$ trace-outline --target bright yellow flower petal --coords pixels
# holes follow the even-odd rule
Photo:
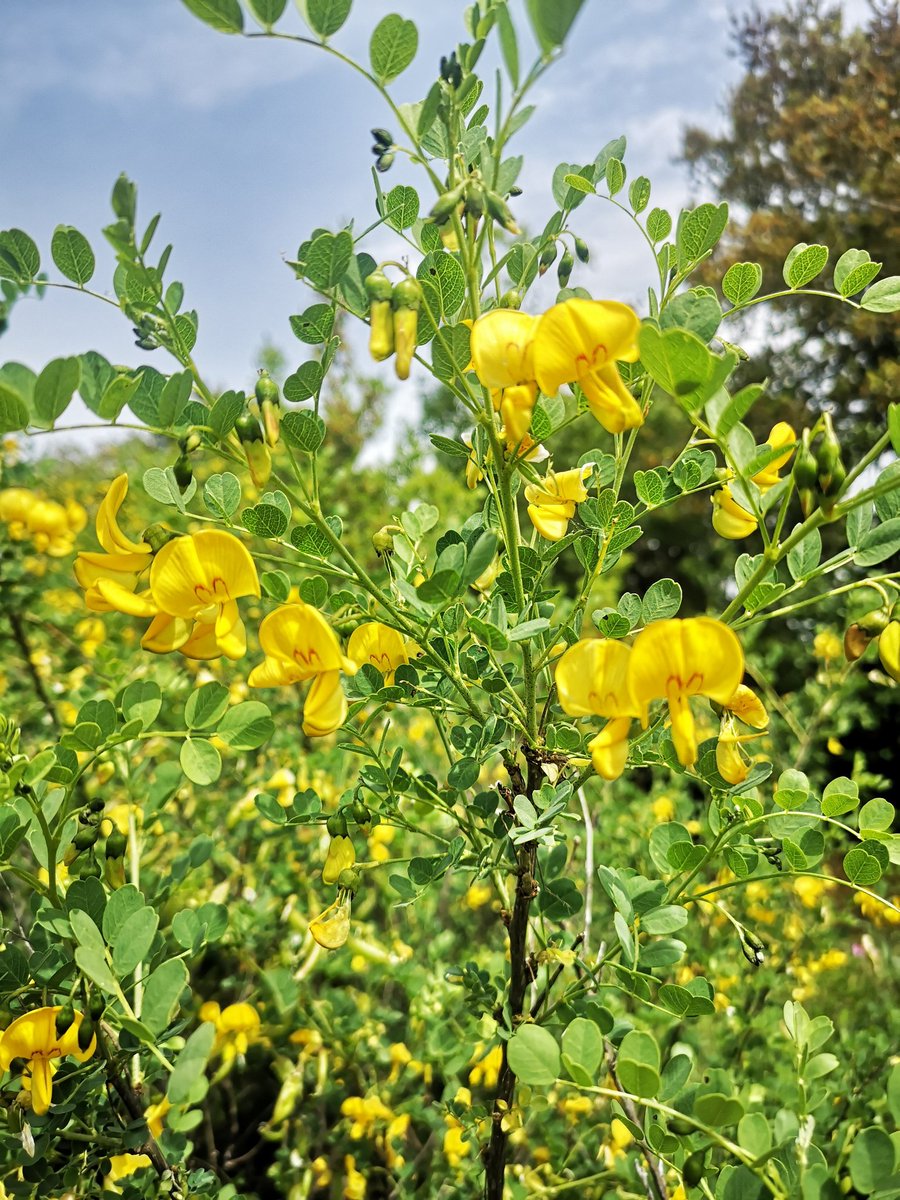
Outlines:
[[[629,717],[637,715],[637,709],[628,691],[628,668],[631,652],[629,647],[620,641],[599,638],[580,641],[565,651],[556,666],[555,679],[561,706],[566,713],[574,716],[597,715],[609,717]]]
[[[793,428],[786,422],[779,422],[772,428],[767,439],[767,444],[773,449],[784,447],[790,447],[784,453],[770,463],[761,471],[752,477],[754,482],[763,493],[779,482],[779,471],[792,457],[797,440],[797,435]]]
[[[304,680],[324,671],[356,672],[356,664],[342,654],[336,635],[322,614],[312,606],[302,603],[282,605],[264,619],[259,630],[259,640],[266,657],[265,671],[258,666],[252,671],[248,681],[251,686],[274,686]]]
[[[220,1005],[215,1001],[206,1001],[201,1007],[198,1014],[200,1020],[204,1022],[210,1022],[218,1025],[221,1012]]]
[[[878,650],[880,659],[885,670],[894,680],[900,682],[900,621],[892,619],[878,637]]]
[[[641,426],[644,420],[642,410],[636,399],[631,395],[614,364],[609,364],[580,377],[578,381],[584,392],[591,413],[607,432],[616,433]]]
[[[750,687],[744,684],[740,684],[731,698],[723,707],[736,715],[743,723],[757,729],[766,729],[769,722],[767,710],[759,698]]]
[[[149,554],[152,548],[145,542],[135,542],[128,538],[121,530],[118,524],[117,515],[128,491],[128,481],[127,474],[123,473],[113,481],[98,509],[96,521],[96,532],[99,543],[109,554]]]
[[[506,442],[508,449],[513,450],[526,438],[530,427],[536,399],[536,385],[532,383],[520,384],[503,389],[500,405],[501,418],[503,422]]]
[[[305,734],[311,737],[325,736],[335,732],[343,723],[347,714],[347,702],[341,687],[339,670],[319,673],[315,678],[304,703],[303,722],[302,727]]]
[[[503,388],[532,381],[535,377],[533,362],[533,340],[540,318],[514,310],[496,308],[476,320],[472,328],[470,345],[474,368],[482,384],[489,388]]]
[[[141,639],[141,646],[150,652],[164,654],[181,648],[190,638],[192,630],[191,622],[183,618],[176,618],[167,613],[159,613],[153,620]]]
[[[331,839],[322,872],[322,882],[329,885],[337,883],[342,870],[353,866],[356,860],[355,848],[351,838],[344,836],[336,836]]]
[[[109,610],[137,617],[155,617],[159,610],[150,592],[146,591],[139,594],[110,578],[99,578],[91,589],[92,594],[96,594],[109,606]]]
[[[150,587],[159,608],[178,617],[201,618],[208,612],[211,619],[215,607],[247,595],[261,595],[255,566],[249,553],[240,541],[229,533],[211,530],[174,539],[163,546],[154,559],[150,574]]]
[[[42,1056],[35,1056],[31,1061],[30,1076],[32,1103],[33,1112],[37,1115],[46,1114],[50,1107],[52,1099],[52,1082],[54,1066],[49,1059]]]
[[[748,536],[757,530],[758,523],[756,518],[733,498],[730,488],[723,486],[712,495],[713,513],[712,523],[715,530],[720,536],[733,540],[738,540]]]
[[[351,903],[349,893],[342,890],[333,904],[309,922],[309,932],[318,944],[327,949],[336,949],[345,944],[350,932]]]
[[[527,511],[530,519],[535,528],[541,536],[550,541],[559,541],[565,536],[569,520],[575,515],[575,502],[561,502],[557,504],[529,504]]]
[[[39,1008],[16,1018],[0,1036],[0,1069],[8,1070],[12,1060],[16,1058],[30,1059],[36,1053],[49,1054],[57,1045],[57,1038],[55,1022],[56,1014],[61,1010],[59,1006]]]
[[[227,1033],[239,1033],[255,1035],[259,1031],[261,1022],[257,1010],[250,1004],[246,1002],[240,1002],[227,1006],[221,1013],[217,1023],[218,1028]]]
[[[401,634],[380,622],[368,622],[356,628],[351,635],[347,645],[347,656],[359,666],[369,663],[375,666],[384,677],[387,684],[391,684],[397,667],[408,662],[408,655],[405,641]]]
[[[628,735],[631,724],[631,717],[619,717],[611,720],[588,744],[594,769],[600,776],[608,781],[614,781],[620,777],[626,765],[628,750]]]
[[[149,566],[150,560],[148,554],[81,552],[75,560],[73,569],[79,585],[86,589],[100,579],[111,579],[127,587],[130,582],[132,591],[136,576]]]

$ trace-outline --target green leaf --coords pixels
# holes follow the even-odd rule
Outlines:
[[[102,957],[105,953],[105,945],[98,925],[86,911],[78,908],[73,908],[69,905],[69,919],[72,930],[79,945],[94,951]]]
[[[788,552],[787,559],[788,567],[793,579],[798,582],[803,579],[818,566],[822,551],[822,539],[818,529],[814,529],[805,536]]]
[[[374,75],[383,83],[390,82],[405,70],[410,64],[415,56],[418,46],[418,32],[415,23],[396,14],[390,14],[381,20],[373,32],[370,43],[370,61]]]
[[[866,567],[878,564],[891,557],[900,549],[900,517],[895,517],[881,523],[862,537],[854,555],[857,564]]]
[[[843,862],[843,868],[848,881],[859,886],[868,887],[878,882],[889,864],[889,852],[882,842],[872,839],[866,839],[846,853]]]
[[[221,394],[213,404],[206,422],[211,428],[215,436],[219,439],[223,438],[232,430],[237,419],[244,407],[245,399],[243,394],[235,391],[226,391]]]
[[[894,1171],[896,1156],[895,1147],[891,1138],[883,1128],[876,1126],[871,1126],[862,1130],[853,1142],[848,1162],[852,1184],[855,1189],[865,1195],[871,1194],[887,1183]]]
[[[29,409],[24,399],[6,383],[0,380],[0,434],[4,434],[24,430],[29,423],[30,419]]]
[[[226,472],[219,474],[214,474],[206,481],[203,491],[203,499],[208,510],[215,516],[225,519],[230,518],[240,505],[241,497],[241,486],[237,477],[232,472]]]
[[[304,269],[306,276],[317,288],[323,290],[333,287],[339,282],[349,265],[353,250],[353,238],[349,231],[343,230],[337,234],[322,233],[313,240],[308,249]]]
[[[104,953],[93,948],[80,944],[75,951],[75,962],[83,974],[105,992],[115,994],[117,987],[117,982],[108,964]]]
[[[877,282],[865,292],[860,302],[863,309],[878,313],[890,313],[900,310],[900,276],[891,276]]]
[[[38,423],[51,428],[57,417],[63,413],[70,403],[81,379],[81,363],[77,357],[54,359],[42,370],[35,383],[34,398],[34,410]]]
[[[432,364],[437,377],[448,382],[458,376],[463,375],[471,360],[470,345],[470,329],[464,323],[444,327],[441,331],[440,337],[435,339],[432,349]]]
[[[152,498],[164,504],[176,507],[183,514],[186,510],[185,505],[191,498],[196,490],[196,481],[193,479],[183,496],[174,478],[171,466],[165,470],[155,467],[147,470],[144,474],[142,482],[145,490]]]
[[[158,914],[148,906],[143,906],[131,914],[124,922],[112,946],[113,969],[120,978],[132,974],[137,966],[144,961],[150,951],[159,921]]]
[[[282,16],[287,4],[287,0],[247,0],[250,10],[262,26],[268,29],[272,27]]]
[[[219,726],[218,736],[234,750],[247,750],[257,748],[270,738],[275,729],[269,708],[264,703],[257,701],[246,701],[229,709]]]
[[[545,56],[550,52],[563,44],[576,17],[584,4],[584,0],[527,0],[526,6],[529,21],[535,36]]]
[[[24,231],[14,228],[0,232],[0,278],[9,278],[22,282],[31,282],[40,270],[40,255],[36,244]]]
[[[683,328],[695,334],[704,344],[709,342],[716,333],[722,318],[721,308],[717,298],[704,289],[692,289],[678,295],[663,308],[660,317],[660,326],[664,329],[676,327]]]
[[[597,195],[596,189],[591,181],[582,175],[573,173],[566,173],[563,178],[564,183],[576,191],[585,194]]]
[[[662,1084],[659,1073],[661,1060],[659,1048],[653,1036],[648,1032],[632,1029],[623,1039],[619,1047],[616,1062],[616,1073],[623,1088],[641,1098],[654,1098]]]
[[[182,0],[186,7],[197,17],[213,28],[221,32],[232,34],[240,33],[243,29],[243,14],[238,0]]]
[[[306,18],[312,30],[325,40],[340,29],[346,21],[351,9],[352,0],[306,0]]]
[[[429,253],[424,257],[416,271],[416,275],[430,294],[436,297],[438,302],[438,309],[433,316],[448,318],[454,316],[461,306],[465,295],[465,275],[459,263],[451,254],[441,251]],[[427,294],[426,301],[430,300]]]
[[[216,781],[220,776],[222,764],[218,750],[208,740],[187,738],[182,744],[180,752],[180,762],[186,777],[196,784],[206,786]]]
[[[647,232],[654,244],[668,237],[672,227],[672,218],[666,210],[656,207],[647,215],[646,226]]]
[[[822,811],[823,815],[832,817],[844,814],[851,811],[857,807],[859,802],[859,788],[856,782],[846,777],[839,777],[829,782],[825,788],[822,800]]]
[[[827,263],[829,252],[826,246],[818,244],[797,243],[787,255],[783,269],[783,278],[790,288],[794,289],[804,286],[821,273]]]
[[[291,591],[291,580],[285,572],[277,570],[263,572],[260,576],[261,585],[265,593],[280,603],[286,602]]]
[[[724,202],[717,206],[710,203],[705,203],[690,211],[683,211],[676,236],[679,263],[682,267],[697,260],[716,245],[727,223],[728,215],[728,205]]]
[[[671,396],[685,398],[695,396],[701,392],[712,374],[713,356],[700,339],[688,331],[680,329],[671,329],[661,333],[651,325],[644,325],[640,332],[639,343],[642,363],[656,383]]]
[[[331,335],[334,323],[334,309],[331,304],[319,303],[311,306],[305,310],[303,314],[291,316],[289,320],[293,333],[303,342],[314,345],[326,342]]]
[[[244,510],[241,517],[245,529],[256,536],[266,539],[276,539],[281,537],[285,532],[288,526],[288,519],[280,508],[270,503],[260,503],[260,504]]]
[[[103,914],[102,923],[104,939],[113,946],[124,924],[133,913],[140,909],[144,908],[144,900],[140,891],[133,884],[127,884],[111,893]]]
[[[95,268],[95,256],[87,239],[77,230],[70,226],[58,225],[53,234],[51,244],[51,255],[56,266],[66,278],[82,287],[92,279]]]
[[[322,365],[314,359],[301,364],[293,374],[287,377],[284,383],[283,392],[285,399],[294,402],[302,402],[317,395],[321,387],[323,376]]]
[[[126,687],[122,696],[121,707],[127,720],[139,720],[144,728],[152,724],[158,715],[162,705],[162,694],[158,685],[151,680],[139,680],[133,682]]]
[[[618,158],[610,158],[606,165],[605,172],[605,178],[610,197],[616,194],[621,190],[624,185],[626,175],[626,171],[623,163]]]
[[[735,307],[739,307],[751,300],[759,291],[762,285],[763,275],[761,264],[753,262],[739,262],[733,264],[726,273],[722,281],[722,289],[725,296]]]
[[[189,729],[207,728],[217,723],[227,710],[229,697],[228,689],[216,681],[211,681],[192,692],[185,706],[185,721]]]
[[[384,199],[383,211],[388,224],[396,230],[401,231],[413,225],[419,215],[420,203],[418,194],[413,187],[402,185],[397,185],[388,192]]]
[[[638,176],[631,184],[629,188],[629,202],[633,211],[636,215],[643,211],[648,204],[651,192],[651,181],[646,177],[642,176]]]
[[[507,5],[503,2],[494,9],[502,54],[507,73],[514,91],[518,88],[519,78],[519,55],[517,38],[514,25],[510,17]]]
[[[314,413],[307,411],[286,413],[281,424],[281,430],[285,440],[305,453],[313,454],[319,449],[323,442],[326,434],[326,426],[324,421]]]
[[[480,771],[480,766],[477,760],[471,757],[466,757],[459,760],[452,765],[448,773],[448,783],[452,788],[462,791],[472,787],[477,781]]]
[[[893,824],[895,813],[894,805],[882,797],[876,797],[866,803],[860,810],[858,819],[860,831],[889,832]]]
[[[163,963],[152,972],[145,981],[143,1005],[141,1015],[143,1023],[156,1034],[161,1033],[169,1024],[178,1008],[181,995],[187,986],[189,977],[187,969],[181,959],[172,959]]]
[[[683,927],[687,923],[688,917],[687,910],[679,905],[661,905],[643,914],[640,918],[640,928],[642,932],[658,936],[672,933]]]
[[[718,1092],[714,1092],[696,1097],[694,1104],[694,1113],[699,1120],[705,1124],[713,1127],[735,1125],[740,1121],[744,1111],[743,1106],[738,1099]]]
[[[737,1133],[737,1143],[756,1158],[766,1155],[772,1146],[772,1133],[765,1115],[759,1112],[746,1113],[739,1121]]]
[[[521,1083],[532,1086],[549,1086],[559,1077],[561,1062],[559,1046],[551,1033],[546,1029],[538,1025],[527,1023],[518,1028],[507,1044],[507,1055],[509,1066]]]
[[[838,260],[835,266],[833,278],[834,286],[841,296],[849,298],[862,290],[876,278],[882,267],[881,263],[872,262],[869,254],[866,250],[848,249]]]
[[[208,1058],[212,1050],[216,1032],[215,1026],[211,1021],[201,1022],[199,1027],[190,1035],[176,1060],[168,1081],[167,1096],[173,1107],[197,1103],[206,1095],[207,1083],[204,1074]]]
[[[569,1073],[576,1082],[589,1086],[593,1084],[604,1057],[604,1039],[599,1026],[593,1021],[577,1016],[569,1024],[563,1032],[561,1040],[562,1048],[562,1060]]]
[[[680,585],[672,579],[664,578],[653,583],[648,589],[644,596],[641,606],[640,622],[645,626],[652,621],[674,617],[680,608],[682,600],[682,590]]]

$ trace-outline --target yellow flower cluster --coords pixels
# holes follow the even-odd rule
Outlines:
[[[680,763],[690,767],[697,759],[697,741],[694,720],[689,703],[691,696],[706,696],[727,708],[734,702],[737,712],[756,721],[765,711],[749,689],[739,692],[744,669],[743,651],[735,634],[726,624],[708,617],[652,621],[637,636],[632,647],[620,641],[604,639],[581,640],[567,650],[556,666],[555,679],[561,706],[570,716],[606,716],[608,724],[588,743],[595,769],[606,780],[619,778],[626,764],[631,720],[638,716],[646,729],[652,700],[667,700],[672,736]]]
[[[253,1006],[245,1002],[240,1002],[221,1008],[217,1001],[207,1001],[201,1007],[199,1013],[200,1020],[214,1024],[216,1033],[213,1052],[221,1056],[224,1064],[229,1064],[237,1057],[245,1056],[250,1045],[261,1038],[261,1024],[259,1014]]]
[[[390,1169],[401,1168],[404,1164],[404,1159],[394,1144],[405,1139],[408,1131],[411,1119],[409,1114],[397,1114],[376,1096],[349,1096],[341,1104],[341,1114],[350,1120],[350,1136],[352,1140],[370,1140],[375,1144]]]
[[[49,1006],[34,1010],[16,1018],[0,1036],[0,1072],[9,1070],[12,1061],[22,1059],[25,1065],[22,1078],[23,1088],[30,1091],[32,1112],[41,1116],[49,1110],[52,1100],[52,1080],[62,1058],[72,1057],[81,1062],[87,1061],[96,1050],[96,1037],[92,1036],[86,1048],[82,1050],[79,1044],[79,1031],[84,1015],[76,1011],[71,1024],[60,1034],[57,1029],[57,1017],[63,1011],[61,1006]]]
[[[36,551],[54,557],[65,557],[72,552],[76,536],[87,524],[87,514],[84,508],[72,499],[64,504],[47,499],[28,489],[19,486],[0,490],[0,519],[6,526],[9,537],[15,541],[30,541]]]

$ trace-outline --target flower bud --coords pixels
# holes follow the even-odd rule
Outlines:
[[[55,1026],[57,1039],[61,1039],[75,1022],[75,1015],[74,1008],[70,1000],[68,1001],[55,1016]]]
[[[404,380],[408,378],[412,357],[416,347],[416,340],[418,317],[422,296],[421,288],[417,280],[407,277],[394,286],[391,299],[393,314],[393,323],[394,343],[396,352],[395,369],[398,378]]]
[[[127,846],[127,841],[126,836],[117,829],[113,829],[106,839],[105,851],[107,859],[118,859],[123,857]]]
[[[580,262],[584,263],[588,263],[590,259],[590,251],[588,246],[584,240],[576,236],[574,239],[575,252]]]
[[[385,173],[389,170],[393,163],[395,158],[395,154],[389,151],[378,158],[375,164],[375,169],[380,173]]]
[[[98,839],[99,835],[99,829],[94,826],[87,826],[78,830],[73,839],[73,844],[78,852],[82,852],[92,847]]]
[[[193,473],[191,463],[187,453],[182,453],[176,461],[173,467],[173,475],[181,493],[184,493],[190,485],[193,479]]]
[[[339,811],[329,816],[326,822],[326,830],[331,838],[347,837],[347,823],[346,818],[342,810]]]
[[[558,251],[557,245],[555,240],[546,246],[540,255],[539,264],[539,274],[543,276],[556,259]]]
[[[88,1050],[95,1035],[95,1025],[90,1016],[85,1016],[81,1022],[78,1029],[77,1039],[79,1050],[83,1053]]]
[[[266,370],[262,369],[259,374],[255,389],[255,394],[261,412],[266,444],[273,449],[279,441],[281,412],[279,387]]]
[[[466,186],[464,212],[479,219],[485,211],[486,197],[485,189],[480,181],[470,179]]]
[[[144,529],[141,535],[141,539],[149,544],[154,554],[159,553],[157,552],[177,535],[168,529],[161,523],[154,523]]]
[[[567,286],[574,264],[574,257],[571,251],[566,249],[560,259],[557,269],[557,274],[559,286],[563,288]]]
[[[392,554],[393,550],[393,535],[388,526],[384,526],[372,535],[372,543],[375,550],[379,556]]]
[[[269,449],[264,440],[262,430],[258,421],[247,409],[235,421],[235,430],[242,446],[254,484],[258,487],[264,486],[268,481],[271,471],[271,457]]]
[[[89,1014],[92,1020],[96,1022],[100,1020],[105,1010],[106,1004],[103,994],[95,990],[91,996],[88,1008]]]
[[[488,189],[486,195],[487,211],[492,218],[504,229],[511,234],[518,236],[521,232],[507,203],[498,193]]]
[[[183,438],[180,439],[179,446],[184,453],[189,454],[199,448],[202,443],[202,436],[200,431],[192,426],[187,431]]]
[[[797,450],[792,473],[795,484],[798,489],[807,491],[815,488],[818,474],[816,460],[809,447],[809,431],[805,430],[803,435],[803,439]]]
[[[370,131],[379,153],[383,153],[393,145],[393,137],[391,133],[385,129],[377,126]]]
[[[365,281],[365,286],[369,301],[370,334],[369,343],[370,354],[375,361],[384,361],[394,352],[393,314],[391,302],[392,284],[380,268],[368,275]]]
[[[517,289],[510,289],[502,295],[499,302],[499,306],[503,308],[518,310],[521,306],[523,299],[521,292]]]
[[[430,211],[428,219],[433,223],[441,224],[449,218],[462,200],[465,189],[465,182],[460,184],[444,193],[440,196]]]
[[[891,620],[880,635],[878,641],[879,656],[885,670],[895,681],[900,682],[900,621]]]

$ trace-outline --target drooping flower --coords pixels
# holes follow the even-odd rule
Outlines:
[[[171,1109],[168,1097],[164,1096],[159,1102],[148,1106],[144,1112],[144,1116],[150,1132],[153,1137],[158,1139],[161,1135],[163,1130],[165,1119]]]
[[[357,664],[342,653],[336,635],[320,612],[312,606],[300,602],[282,606],[268,615],[260,625],[259,638],[266,660],[251,670],[247,683],[252,687],[286,686],[309,680],[313,681],[304,705],[303,730],[309,736],[322,736],[334,732],[346,719],[347,705],[340,683],[340,671],[355,675]]]
[[[754,533],[758,526],[757,518],[734,499],[731,489],[726,485],[712,494],[713,514],[712,521],[713,527],[720,536],[732,540],[742,539]]]
[[[390,685],[393,681],[395,672],[398,666],[408,663],[407,645],[400,633],[380,622],[368,622],[357,627],[352,633],[347,644],[347,655],[358,667],[370,662],[383,676],[386,685]]]
[[[110,485],[98,509],[95,526],[98,541],[105,553],[81,552],[75,560],[74,571],[78,582],[85,590],[85,604],[93,611],[114,611],[114,605],[105,598],[97,586],[100,580],[108,580],[131,594],[135,591],[139,578],[149,566],[152,558],[152,546],[146,541],[135,542],[124,534],[118,523],[118,513],[128,492],[128,476],[124,473],[116,477]]]
[[[792,456],[798,439],[795,430],[787,422],[778,422],[772,428],[765,443],[774,450],[787,447],[784,452],[754,475],[752,479],[761,492],[765,493],[779,482],[779,473],[782,467],[786,465]]]
[[[575,514],[575,505],[587,499],[588,494],[583,481],[591,471],[591,463],[581,467],[558,473],[551,472],[536,484],[528,484],[525,489],[525,495],[528,502],[528,515],[540,535],[548,540],[557,541],[564,537],[570,520]]]
[[[175,539],[164,545],[154,558],[150,573],[150,591],[159,613],[142,640],[144,647],[150,649],[179,649],[188,657],[206,659],[224,655],[231,659],[240,658],[246,651],[246,635],[237,604],[238,597],[260,596],[260,586],[254,562],[248,551],[234,535],[216,530],[209,530]]]
[[[740,735],[736,732],[734,717],[728,716],[722,721],[716,746],[716,764],[718,772],[726,781],[734,786],[744,782],[749,775],[752,763],[743,748],[743,742],[758,735]]]
[[[514,450],[528,434],[537,394],[533,355],[534,337],[540,318],[513,309],[494,309],[478,318],[472,326],[470,347],[475,371],[482,384],[490,389],[495,409],[501,413],[508,450]]]
[[[563,654],[556,666],[555,678],[560,704],[566,713],[573,716],[597,715],[608,718],[607,724],[588,744],[595,770],[603,779],[616,780],[622,773],[627,759],[629,730],[632,718],[638,715],[638,709],[629,692],[628,669],[631,651],[623,642],[605,639],[590,639],[577,642]]]
[[[615,365],[617,361],[634,362],[638,359],[637,338],[641,323],[635,312],[626,305],[613,301],[598,301],[573,298],[552,307],[543,315],[534,337],[533,353],[535,377],[540,388],[546,395],[554,395],[564,383],[577,383],[584,393],[592,414],[608,432],[617,433],[643,424],[641,408],[624,383]]]
[[[121,1194],[122,1189],[117,1186],[119,1181],[130,1176],[139,1170],[151,1167],[152,1163],[148,1155],[144,1153],[135,1154],[129,1153],[110,1156],[110,1170],[104,1177],[103,1191]]]
[[[672,735],[679,761],[686,767],[696,762],[697,748],[695,725],[689,702],[691,696],[704,695],[723,705],[730,701],[741,681],[744,669],[743,653],[737,637],[727,625],[712,618],[695,618],[662,620],[650,623],[639,633],[633,645],[628,671],[629,691],[636,702],[644,728],[648,723],[649,704],[654,698],[668,701]]]
[[[336,884],[343,870],[352,867],[357,859],[352,839],[347,836],[338,835],[331,838],[322,873],[322,881],[326,884]]]
[[[351,893],[346,889],[339,889],[337,899],[321,913],[309,922],[309,931],[314,940],[325,949],[337,949],[346,943],[350,933]]]
[[[92,1037],[87,1049],[81,1050],[78,1043],[79,1030],[84,1015],[76,1011],[72,1025],[60,1036],[57,1031],[56,1018],[62,1010],[61,1006],[51,1006],[37,1009],[16,1018],[0,1036],[0,1070],[8,1070],[14,1059],[25,1059],[25,1071],[29,1076],[33,1112],[41,1116],[48,1111],[52,1101],[52,1079],[61,1059],[72,1056],[81,1063],[90,1059],[96,1048],[96,1037]]]
[[[246,1055],[248,1046],[260,1038],[261,1021],[257,1011],[250,1003],[240,1002],[229,1005],[222,1009],[216,1001],[207,1001],[200,1007],[199,1016],[201,1021],[213,1023],[216,1031],[213,1052],[221,1055],[224,1062],[229,1062],[238,1056]]]
[[[767,710],[760,699],[750,687],[744,684],[740,684],[733,695],[723,706],[728,711],[734,714],[745,724],[760,730],[767,728],[769,722]]]

